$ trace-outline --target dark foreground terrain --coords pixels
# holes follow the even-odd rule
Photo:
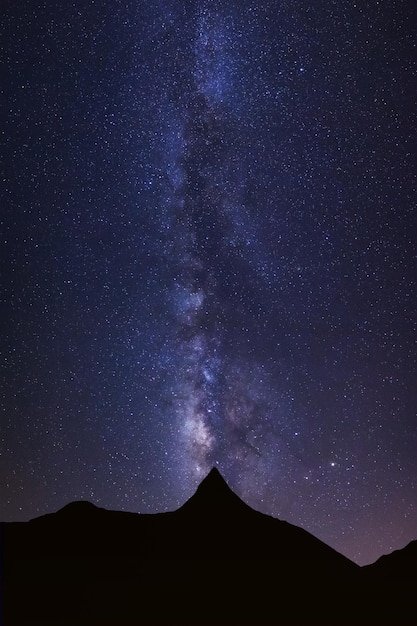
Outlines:
[[[212,470],[189,500],[175,512],[151,515],[143,515],[103,510],[87,502],[72,503],[56,513],[38,518],[26,523],[1,524],[3,561],[3,626],[45,625],[98,626],[125,624],[191,624],[195,625],[248,624],[350,624],[417,624],[415,593],[417,578],[417,542],[362,569],[302,529],[255,511],[249,507],[231,491],[217,470]]]

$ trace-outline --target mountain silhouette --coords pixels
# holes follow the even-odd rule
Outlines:
[[[377,579],[381,582],[396,584],[403,582],[407,583],[408,580],[413,580],[417,585],[417,540],[412,541],[402,549],[394,551],[389,554],[381,556],[375,563],[366,566],[362,568],[364,575],[373,579]]]
[[[203,480],[192,497],[176,511],[156,514],[139,514],[106,510],[86,501],[73,502],[56,512],[22,523],[4,523],[0,526],[4,559],[4,626],[42,625],[163,624],[338,624],[377,623],[406,624],[415,614],[410,604],[412,582],[410,570],[405,568],[399,586],[375,573],[382,565],[362,569],[303,529],[256,511],[243,502],[230,488],[215,467]],[[390,557],[398,573],[404,560],[415,558],[415,546],[403,554]]]
[[[63,515],[70,516],[76,518],[81,515],[86,515],[91,514],[99,508],[94,504],[88,501],[80,500],[82,501],[75,501],[68,504],[58,511],[61,516]]]
[[[249,506],[244,503],[230,488],[216,467],[212,469],[202,481],[198,487],[194,495],[181,507],[180,511],[201,515],[207,515],[211,516],[228,514],[237,515],[253,510]]]
[[[229,558],[278,559],[288,568],[293,567],[299,568],[301,563],[304,570],[325,566],[330,566],[340,572],[349,573],[358,568],[355,564],[304,530],[293,525],[256,511],[243,502],[229,487],[217,469],[213,468],[199,486],[196,492],[176,513],[180,522],[179,532],[185,529],[186,538],[183,548],[188,544],[194,547],[201,529],[205,529],[205,548],[210,555]]]

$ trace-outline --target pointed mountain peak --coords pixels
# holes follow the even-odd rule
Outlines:
[[[229,514],[235,512],[241,512],[243,508],[250,509],[230,488],[225,480],[217,468],[213,467],[206,477],[202,480],[195,493],[181,508],[181,510],[193,511],[206,514],[209,513],[227,512]]]
[[[198,487],[195,495],[199,494],[199,496],[213,501],[230,495],[236,497],[219,471],[216,467],[213,467],[203,480],[201,482]]]
[[[198,488],[199,489],[204,486],[208,485],[211,487],[217,486],[217,488],[223,488],[230,489],[225,480],[217,468],[213,467],[200,484]]]

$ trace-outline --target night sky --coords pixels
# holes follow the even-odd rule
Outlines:
[[[150,0],[4,0],[1,10],[2,71],[1,318],[0,520],[25,520],[57,510],[72,500],[87,499],[102,507],[140,512],[174,510],[188,498],[212,466],[217,466],[231,487],[252,507],[303,527],[361,565],[417,538],[417,405],[416,176],[417,4],[403,0],[188,1]]]

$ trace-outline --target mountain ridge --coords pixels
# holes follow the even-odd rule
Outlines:
[[[399,587],[392,579],[375,575],[372,569],[366,571],[303,529],[255,510],[241,500],[230,488],[216,467],[202,481],[192,496],[177,510],[163,513],[143,514],[103,509],[88,501],[76,501],[53,513],[25,522],[1,524],[1,539],[4,556],[6,626],[73,624],[88,625],[145,623],[150,624],[278,624],[356,624],[360,618],[370,623],[374,617],[396,626],[412,613],[409,597],[402,591],[409,588],[406,572]]]

